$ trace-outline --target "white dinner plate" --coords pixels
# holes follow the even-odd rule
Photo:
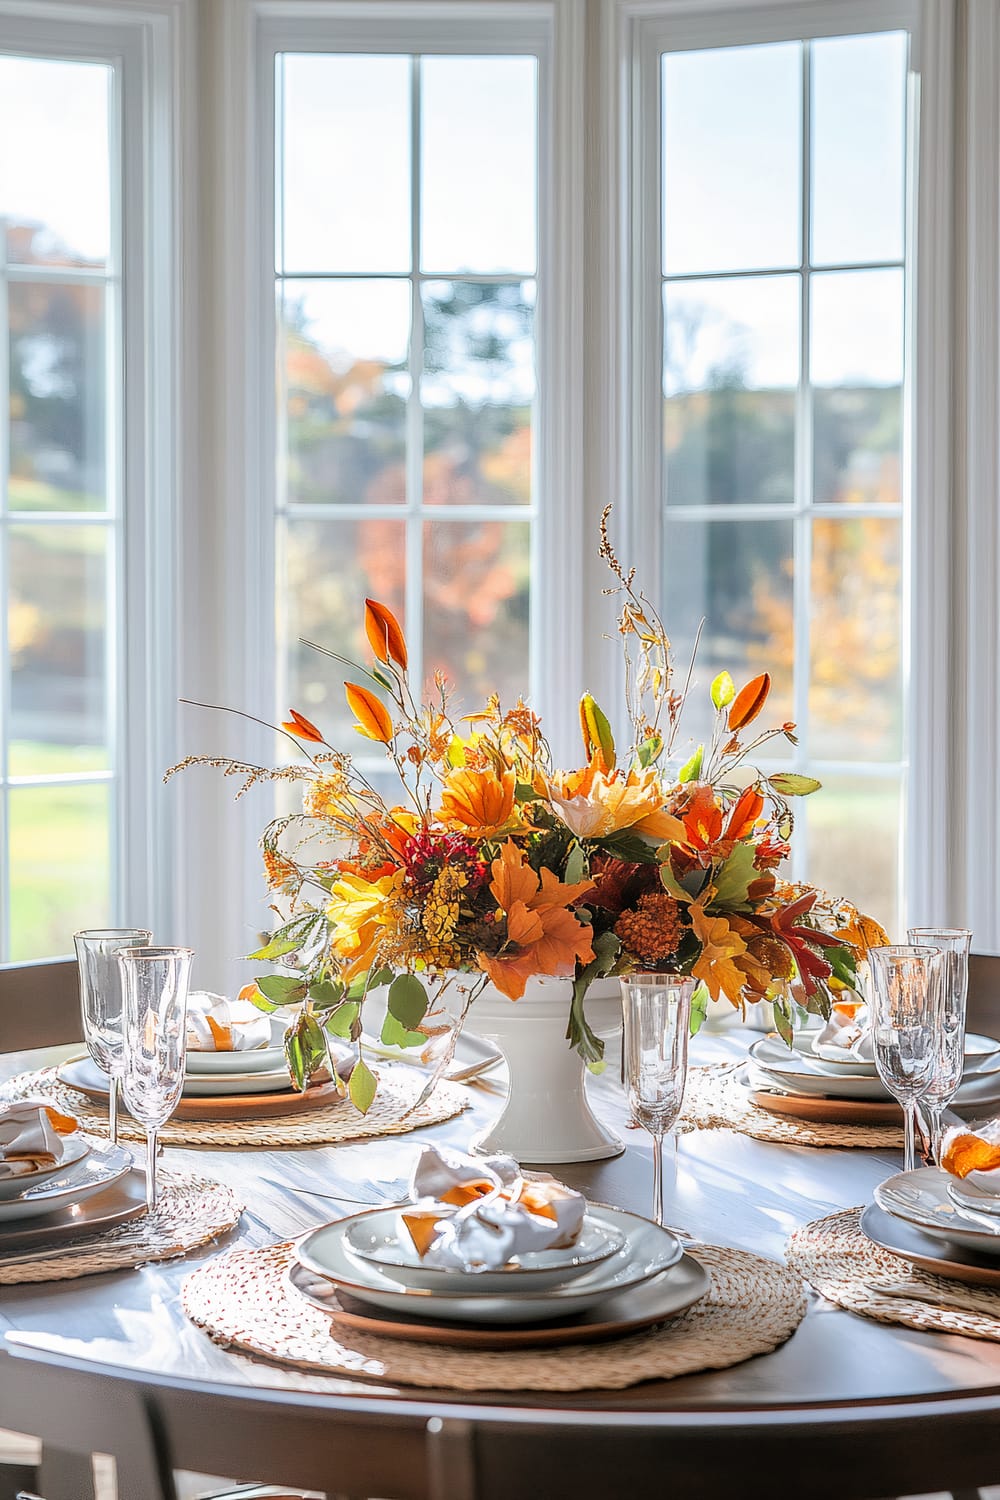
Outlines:
[[[40,1168],[30,1173],[8,1178],[0,1178],[0,1202],[21,1197],[27,1189],[47,1181],[64,1172],[87,1155],[91,1148],[89,1142],[77,1131],[62,1139],[63,1152],[61,1160],[55,1165]]]
[[[970,1179],[962,1180],[950,1178],[948,1185],[948,1194],[958,1206],[989,1214],[1000,1215],[1000,1197],[995,1191],[989,1191],[977,1186]]]
[[[286,1066],[276,1070],[258,1073],[215,1075],[200,1077],[186,1076],[182,1091],[184,1097],[216,1097],[262,1093],[277,1093],[291,1090],[291,1082]],[[59,1066],[59,1079],[71,1087],[77,1084],[85,1091],[97,1092],[106,1096],[109,1092],[109,1079],[86,1054],[73,1058]]]
[[[932,1238],[961,1246],[989,1256],[1000,1256],[1000,1217],[990,1218],[959,1206],[949,1194],[950,1175],[938,1168],[932,1167],[897,1174],[875,1188],[873,1197],[878,1206],[884,1211],[913,1225]]]
[[[403,1210],[392,1208],[354,1219],[347,1228],[344,1243],[350,1257],[374,1268],[401,1285],[463,1295],[497,1294],[517,1297],[523,1291],[540,1292],[576,1279],[624,1248],[624,1233],[587,1215],[577,1240],[570,1246],[526,1253],[505,1266],[489,1270],[473,1271],[427,1264],[420,1256],[402,1220]]]
[[[749,1054],[755,1066],[774,1085],[787,1091],[812,1097],[826,1097],[889,1100],[891,1096],[877,1076],[858,1075],[834,1064],[824,1065],[821,1061],[787,1049],[783,1043],[764,1038],[750,1046]],[[970,1111],[978,1107],[985,1109],[1000,1101],[1000,1066],[991,1066],[984,1062],[980,1068],[965,1074],[954,1099],[954,1104]]]
[[[543,1292],[522,1292],[515,1298],[488,1294],[462,1296],[438,1294],[423,1288],[405,1288],[380,1272],[350,1256],[344,1243],[347,1226],[360,1215],[333,1223],[307,1234],[296,1246],[296,1258],[305,1268],[343,1288],[358,1300],[393,1311],[415,1313],[449,1321],[503,1323],[530,1323],[558,1317],[595,1305],[608,1294],[641,1283],[668,1270],[682,1259],[683,1249],[676,1237],[648,1220],[622,1210],[591,1204],[587,1209],[591,1217],[623,1233],[625,1242],[621,1250],[569,1285]]]
[[[813,1038],[796,1034],[793,1040],[794,1053],[807,1060],[807,1066],[830,1076],[849,1076],[877,1078],[877,1068],[874,1061],[866,1061],[853,1057],[835,1056],[836,1049],[825,1050],[822,1055],[815,1052]],[[1000,1040],[982,1034],[968,1033],[965,1039],[963,1079],[1000,1071]],[[769,1038],[780,1050],[789,1061],[792,1055],[781,1040],[775,1041],[773,1032]]]
[[[9,1224],[11,1232],[15,1232],[23,1220],[54,1212],[80,1202],[102,1191],[125,1175],[132,1167],[132,1153],[120,1145],[93,1146],[89,1152],[60,1175],[29,1188],[17,1199],[0,1201],[0,1224]]]
[[[244,1076],[258,1072],[274,1072],[285,1065],[284,1060],[283,1038],[286,1027],[283,1021],[271,1017],[271,1044],[265,1047],[242,1051],[200,1051],[187,1048],[185,1068],[187,1075],[206,1075],[235,1074]]]

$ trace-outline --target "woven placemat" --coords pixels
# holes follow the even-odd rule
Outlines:
[[[730,1129],[755,1139],[785,1144],[826,1147],[897,1148],[903,1145],[903,1130],[895,1125],[863,1125],[808,1122],[771,1114],[752,1102],[748,1089],[739,1079],[740,1068],[728,1063],[689,1068],[685,1091],[682,1119],[695,1129]]]
[[[1000,1292],[933,1275],[872,1244],[860,1227],[861,1208],[851,1208],[806,1224],[794,1232],[787,1242],[787,1258],[802,1277],[829,1302],[879,1322],[1000,1342]],[[919,1299],[925,1294],[928,1298],[953,1296],[974,1300],[981,1312],[934,1306]],[[913,1286],[916,1295],[912,1299],[873,1291],[870,1284],[887,1282]]]
[[[164,1145],[183,1146],[275,1147],[337,1144],[377,1137],[403,1134],[453,1118],[469,1106],[469,1093],[459,1085],[440,1083],[428,1100],[413,1109],[425,1081],[422,1075],[407,1067],[387,1065],[378,1069],[379,1085],[375,1100],[366,1115],[361,1115],[348,1100],[295,1115],[231,1121],[202,1121],[171,1119],[157,1134]],[[0,1089],[0,1098],[41,1097],[75,1116],[87,1132],[108,1135],[108,1113],[101,1103],[60,1082],[54,1069],[18,1074]],[[144,1142],[145,1132],[127,1113],[119,1115],[119,1138]]]
[[[158,1170],[158,1203],[153,1213],[80,1239],[67,1253],[47,1255],[41,1248],[33,1260],[5,1266],[0,1256],[0,1286],[70,1279],[110,1271],[117,1271],[145,1263],[177,1257],[206,1244],[236,1227],[243,1207],[229,1188],[210,1178],[189,1174],[183,1176]]]
[[[217,1257],[185,1279],[182,1294],[186,1315],[220,1344],[301,1369],[409,1386],[466,1390],[545,1390],[621,1389],[644,1380],[724,1368],[774,1349],[790,1337],[805,1314],[806,1301],[800,1277],[783,1265],[739,1250],[699,1245],[694,1253],[712,1277],[711,1290],[700,1302],[668,1324],[603,1344],[505,1352],[473,1351],[443,1345],[415,1344],[338,1325],[295,1293],[285,1281],[293,1250],[289,1243],[261,1250],[235,1252]]]

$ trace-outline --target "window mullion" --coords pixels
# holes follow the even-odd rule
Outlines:
[[[810,754],[809,693],[811,650],[811,518],[813,453],[810,372],[811,237],[811,43],[802,43],[802,70],[800,191],[801,195],[800,242],[801,276],[800,286],[799,375],[796,404],[796,435],[794,484],[795,516],[793,523],[793,719],[799,727],[799,745],[794,749],[793,763],[803,770]],[[793,848],[792,863],[795,879],[805,879],[808,862],[808,815]]]
[[[412,680],[418,685],[423,681],[423,550],[422,546],[423,464],[424,429],[421,380],[424,358],[424,317],[419,272],[422,174],[421,109],[422,60],[418,54],[411,58],[410,180],[411,186],[410,258],[411,320],[409,351],[410,390],[407,407],[406,440],[406,526],[405,618]]]
[[[9,958],[11,916],[10,893],[10,848],[9,747],[11,711],[8,610],[0,607],[0,963]],[[7,239],[5,219],[0,214],[0,414],[9,412],[9,335],[8,322]],[[8,563],[8,479],[9,466],[8,423],[0,419],[0,598],[6,601],[9,596]]]

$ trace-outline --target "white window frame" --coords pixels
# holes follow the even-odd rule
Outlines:
[[[276,427],[271,371],[274,367],[274,56],[279,51],[533,54],[539,57],[538,277],[540,309],[537,328],[536,468],[539,503],[532,520],[532,577],[541,580],[531,603],[532,681],[557,753],[568,754],[577,737],[574,703],[585,687],[583,646],[586,606],[577,568],[584,354],[581,318],[583,262],[583,8],[574,0],[454,0],[429,5],[409,0],[223,0],[203,21],[203,51],[215,68],[203,118],[215,157],[209,173],[225,173],[225,199],[208,230],[210,252],[203,338],[214,339],[217,363],[205,362],[212,372],[210,473],[222,507],[222,533],[232,539],[218,576],[223,621],[224,691],[214,700],[271,718],[276,690],[274,491]],[[200,829],[212,828],[211,849],[183,909],[214,985],[230,987],[246,982],[250,971],[235,958],[249,950],[267,918],[256,841],[269,813],[267,789],[232,808],[227,784],[214,784],[218,807],[199,791]],[[232,753],[269,763],[274,744],[267,731],[241,720],[227,736],[217,721],[186,715],[182,722],[186,753],[216,747],[224,740]],[[214,931],[203,913],[208,899],[215,915]]]
[[[911,304],[907,379],[914,397],[903,428],[913,433],[908,512],[904,521],[904,618],[911,622],[903,647],[909,706],[902,758],[907,762],[903,905],[909,921],[969,921],[969,895],[957,867],[965,851],[956,847],[956,819],[940,783],[954,756],[954,698],[950,484],[951,411],[941,387],[952,358],[952,333],[947,300],[939,290],[949,284],[949,246],[941,227],[950,221],[950,37],[951,0],[738,0],[614,0],[602,11],[598,50],[616,61],[604,70],[602,119],[609,130],[603,191],[606,218],[620,227],[616,238],[606,234],[601,249],[606,278],[622,288],[616,321],[605,329],[601,353],[605,383],[616,374],[619,391],[629,391],[604,458],[603,471],[625,498],[619,533],[627,556],[662,558],[659,419],[662,310],[659,255],[659,58],[662,51],[891,30],[910,31],[911,99],[921,174],[910,240],[912,262],[921,268]],[[995,914],[978,929],[992,946],[1000,937]],[[934,600],[933,612],[908,608],[909,600]],[[921,45],[931,26],[938,46]]]
[[[151,926],[165,939],[173,934],[175,919],[176,826],[160,783],[176,749],[175,625],[178,617],[177,570],[180,339],[177,332],[179,198],[177,142],[183,137],[178,123],[179,73],[190,0],[98,5],[0,0],[0,51],[111,63],[120,105],[119,177],[113,197],[121,205],[121,344],[117,375],[121,415],[114,466],[118,476],[117,544],[110,566],[110,589],[121,607],[110,616],[114,734],[118,783],[112,838],[112,922]]]

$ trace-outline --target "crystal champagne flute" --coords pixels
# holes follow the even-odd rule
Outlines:
[[[123,950],[119,956],[124,996],[125,1071],[123,1077],[123,1096],[131,1114],[147,1131],[146,1193],[147,1209],[151,1211],[156,1205],[156,1172],[157,1132],[177,1107],[184,1082],[186,1047],[186,1010],[193,950],[186,948],[149,946]]]
[[[945,961],[941,1025],[938,1037],[938,1061],[930,1082],[920,1101],[929,1119],[932,1151],[935,1162],[939,1162],[943,1112],[951,1101],[962,1079],[965,1060],[965,1037],[968,979],[968,960],[972,936],[971,930],[962,928],[928,928],[909,928],[908,937],[910,943],[937,947],[942,951]]]
[[[124,1070],[122,981],[117,956],[124,949],[151,943],[151,932],[145,929],[121,928],[83,930],[73,935],[78,966],[82,1020],[86,1045],[92,1060],[109,1078],[109,1128],[111,1144],[118,1144],[118,1107],[120,1083]]]
[[[945,972],[945,957],[940,948],[920,945],[895,945],[870,949],[871,979],[871,1008],[875,1063],[880,1080],[904,1110],[904,1171],[913,1171],[915,1164],[915,1104],[929,1087],[937,1062]]]
[[[696,981],[688,977],[655,973],[632,973],[621,980],[624,1026],[623,1048],[625,1085],[629,1104],[637,1122],[652,1135],[654,1171],[653,1220],[663,1225],[662,1160],[664,1134],[674,1126],[681,1110],[686,1079],[691,1000]]]

